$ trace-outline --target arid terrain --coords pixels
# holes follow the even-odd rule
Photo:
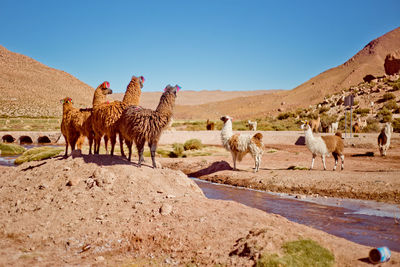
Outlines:
[[[25,163],[17,167],[0,167],[1,239],[0,265],[26,266],[31,265],[50,266],[85,265],[108,266],[137,264],[141,266],[154,265],[206,265],[251,266],[265,253],[283,254],[281,247],[285,242],[303,239],[312,239],[332,252],[337,266],[366,266],[369,248],[290,221],[278,215],[269,214],[231,201],[208,200],[196,184],[180,171],[167,168],[153,170],[146,165],[140,168],[119,157],[83,155],[66,159],[62,157],[36,162]],[[251,161],[247,159],[239,165],[241,171],[235,172],[229,170],[230,157],[225,155],[214,157],[186,159],[159,159],[162,164],[176,168],[189,169],[193,172],[205,172],[210,179],[228,181],[249,186],[260,181],[290,186],[301,185],[305,188],[319,187],[325,181],[326,189],[332,189],[339,179],[343,185],[349,183],[357,191],[362,175],[358,175],[359,169],[372,164],[356,167],[352,159],[347,160],[345,172],[297,171],[280,170],[289,164],[285,159],[302,158],[306,151],[276,146],[277,152],[265,154],[261,172],[255,175],[251,172]],[[374,158],[380,164],[385,161],[392,162],[382,166],[394,169],[379,173],[378,179],[373,172],[366,170],[363,175],[375,178],[366,178],[365,183],[391,183],[387,187],[398,188],[398,179],[390,175],[399,174],[391,155],[388,159]],[[392,259],[385,265],[394,266],[400,264],[400,254],[392,251]],[[298,163],[306,165],[310,157],[305,157]],[[392,151],[399,157],[398,147]]]

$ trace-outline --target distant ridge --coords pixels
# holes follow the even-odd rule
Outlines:
[[[4,47],[0,45],[0,116],[28,116],[32,117],[49,116],[60,116],[62,113],[62,107],[59,100],[67,96],[71,97],[76,106],[80,107],[91,106],[94,89],[66,72],[51,68],[29,57],[9,51]]]

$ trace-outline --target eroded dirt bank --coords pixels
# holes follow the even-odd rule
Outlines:
[[[40,162],[26,163],[14,168],[0,167],[0,236],[0,265],[26,266],[33,265],[47,266],[88,265],[120,265],[132,263],[164,265],[193,263],[211,266],[222,264],[230,266],[252,266],[262,252],[281,253],[280,247],[284,242],[306,238],[312,239],[333,252],[338,266],[360,266],[369,264],[358,259],[367,257],[370,247],[362,246],[308,227],[291,222],[281,216],[266,213],[234,202],[210,200],[206,198],[196,184],[180,171],[165,169],[152,169],[145,166],[140,169],[119,157],[100,155],[64,159],[60,157]],[[400,253],[393,253],[391,261],[387,265],[395,265],[400,263]]]
[[[334,163],[333,157],[327,158],[327,170],[323,171],[321,159],[317,157],[313,170],[289,170],[292,166],[308,168],[311,162],[311,154],[305,146],[267,144],[259,173],[253,173],[254,162],[249,154],[238,165],[239,171],[232,171],[232,158],[229,152],[223,154],[198,158],[170,159],[162,159],[163,165],[173,169],[181,170],[189,176],[215,182],[270,191],[297,194],[314,195],[374,200],[392,203],[400,203],[400,145],[395,141],[386,157],[381,157],[373,144],[356,147],[349,146],[345,148],[345,169],[340,172],[340,165],[337,171],[332,171]]]

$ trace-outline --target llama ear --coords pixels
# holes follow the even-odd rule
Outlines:
[[[104,81],[106,82],[103,82],[102,87],[106,89],[109,89],[110,87],[110,83],[108,81]]]
[[[168,91],[166,90],[168,89],[172,87],[172,86],[168,84],[164,89],[164,92]]]
[[[179,85],[175,85],[176,89],[177,87],[177,91],[178,93],[180,89],[181,91],[181,87]]]
[[[145,81],[145,78],[142,76],[139,77],[139,78],[142,83],[146,82]]]

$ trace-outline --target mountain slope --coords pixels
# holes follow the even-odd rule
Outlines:
[[[43,116],[60,116],[62,113],[62,107],[59,100],[67,96],[72,98],[76,106],[81,107],[91,106],[94,89],[67,73],[47,66],[29,57],[16,53],[10,51],[0,45],[0,115],[17,116],[30,116],[34,117]]]
[[[380,76],[384,75],[384,60],[386,55],[400,48],[400,27],[372,41],[354,56],[342,65],[328,70],[312,78],[308,81],[289,91],[282,91],[272,94],[233,99],[229,100],[201,105],[195,108],[187,106],[177,106],[175,117],[180,119],[207,118],[215,119],[221,115],[225,114],[229,114],[238,119],[259,118],[279,113],[281,111],[291,110],[300,107],[307,107],[312,104],[318,103],[327,95],[331,95],[351,86],[359,84],[367,74],[371,74],[375,76]]]

